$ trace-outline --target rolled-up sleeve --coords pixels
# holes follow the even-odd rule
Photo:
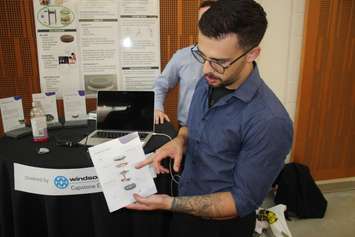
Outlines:
[[[273,117],[269,119],[250,123],[244,128],[241,150],[237,159],[234,171],[234,186],[232,190],[232,194],[234,198],[239,216],[242,217],[256,210],[262,203],[277,176],[283,167],[285,159],[291,147],[293,133],[292,124],[289,119]]]

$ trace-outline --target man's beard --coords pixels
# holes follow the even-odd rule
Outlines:
[[[207,73],[209,74],[205,74],[205,78],[210,78],[212,79],[220,82],[220,84],[216,86],[211,85],[211,86],[216,87],[225,87],[229,86],[234,83],[239,79],[237,78],[232,78],[226,81],[225,81],[221,78],[216,76],[211,73]]]

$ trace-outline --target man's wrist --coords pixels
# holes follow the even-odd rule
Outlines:
[[[164,112],[164,108],[162,107],[157,107],[156,105],[155,111],[160,112]]]
[[[166,209],[168,210],[172,210],[173,204],[174,206],[175,198],[176,197],[167,196],[166,203]]]
[[[182,145],[182,147],[185,147],[185,136],[179,135],[175,138],[175,139],[177,143]]]

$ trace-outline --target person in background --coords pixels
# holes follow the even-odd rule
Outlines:
[[[179,82],[178,109],[177,118],[180,126],[186,125],[187,116],[193,93],[197,82],[202,76],[202,65],[195,60],[191,53],[191,48],[194,46],[190,46],[177,50],[162,72],[160,76],[156,79],[154,88],[155,96],[155,106],[154,119],[156,124],[163,123],[170,120],[168,116],[164,111],[164,104],[166,96],[169,90],[175,87]],[[198,15],[198,19],[200,19],[201,15],[217,0],[205,0],[200,5]]]
[[[185,152],[184,166],[179,183],[177,197],[157,193],[146,198],[134,193],[135,203],[126,206],[130,209],[141,210],[168,210],[174,212],[170,230],[171,236],[236,236],[251,237],[255,226],[256,210],[261,204],[271,188],[273,182],[284,166],[284,161],[291,147],[293,134],[292,123],[287,112],[279,100],[261,78],[255,61],[261,50],[259,46],[267,27],[266,13],[260,5],[253,0],[223,0],[215,3],[203,14],[199,22],[198,44],[191,50],[197,61],[203,64],[204,79],[198,81],[192,100],[186,127],[180,128],[177,137],[157,150],[155,154],[135,166],[139,168],[152,163],[157,173],[169,173],[168,169],[160,164],[162,160],[169,157],[174,160],[173,171],[179,171]]]

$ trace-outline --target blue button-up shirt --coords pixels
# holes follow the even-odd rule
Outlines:
[[[254,64],[254,69],[247,80],[234,92],[223,97],[212,106],[208,108],[208,84],[203,78],[197,84],[189,112],[188,127],[188,141],[185,160],[185,167],[180,181],[179,190],[179,196],[203,195],[219,192],[231,192],[235,202],[239,216],[244,216],[256,210],[261,204],[271,187],[273,182],[283,167],[285,158],[290,149],[292,141],[292,123],[286,111],[278,99],[260,77],[256,64]]]
[[[155,94],[155,109],[162,111],[164,111],[164,102],[167,94],[169,90],[173,88],[179,83],[178,107],[177,114],[177,118],[180,125],[186,125],[187,118],[190,105],[191,101],[194,91],[196,85],[198,81],[203,75],[202,70],[203,65],[196,60],[193,56],[190,48],[194,46],[190,46],[185,48],[177,50],[176,52],[166,66],[160,76],[156,79],[154,88]]]

